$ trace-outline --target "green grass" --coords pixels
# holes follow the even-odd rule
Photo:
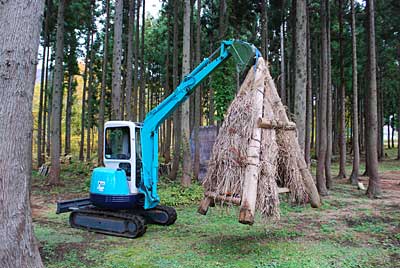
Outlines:
[[[254,226],[242,225],[238,223],[238,208],[217,206],[209,209],[207,216],[197,214],[197,205],[203,193],[201,185],[195,184],[187,189],[182,189],[177,182],[170,182],[165,178],[161,178],[159,185],[159,194],[164,204],[176,206],[179,220],[173,225],[168,227],[149,225],[146,233],[143,237],[133,240],[96,234],[69,228],[67,214],[55,215],[55,206],[52,202],[44,203],[40,215],[34,218],[34,232],[41,245],[41,254],[47,267],[76,268],[173,267],[192,267],[207,268],[216,267],[239,268],[243,267],[268,268],[280,268],[303,267],[307,268],[328,267],[350,268],[363,267],[399,267],[400,259],[400,237],[399,232],[400,212],[396,206],[386,208],[380,200],[368,200],[363,191],[359,191],[350,185],[335,183],[328,197],[324,198],[322,207],[314,210],[308,206],[294,206],[288,203],[285,197],[281,197],[281,220],[263,223],[259,215]],[[89,184],[91,166],[75,161],[62,170],[62,179],[64,186],[49,188],[44,178],[34,174],[33,195],[45,198],[74,195],[86,196]],[[400,162],[391,160],[380,163],[380,171],[399,171]],[[333,163],[333,174],[337,169],[337,164]],[[350,162],[346,171],[351,172]]]

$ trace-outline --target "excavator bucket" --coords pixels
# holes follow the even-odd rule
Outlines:
[[[252,44],[242,41],[237,40],[233,40],[231,45],[227,48],[230,53],[233,57],[237,64],[237,67],[240,73],[241,73],[245,70],[250,66],[254,64],[254,62],[260,55],[260,53],[258,49]]]

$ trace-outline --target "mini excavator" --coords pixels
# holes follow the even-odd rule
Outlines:
[[[176,89],[156,107],[147,114],[143,123],[137,123],[129,121],[110,121],[105,123],[104,134],[104,149],[103,157],[104,167],[95,168],[92,173],[90,185],[90,196],[85,198],[57,202],[57,214],[70,212],[69,220],[71,227],[104,234],[130,238],[141,237],[146,231],[146,224],[171,225],[177,220],[175,208],[159,205],[160,199],[157,193],[158,169],[158,128],[189,96],[204,79],[231,57],[236,61],[238,70],[242,71],[254,64],[260,54],[256,47],[249,43],[237,40],[222,41],[221,46],[209,57],[204,59],[191,73],[187,75]]]

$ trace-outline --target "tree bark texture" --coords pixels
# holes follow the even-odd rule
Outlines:
[[[7,268],[23,267],[28,268],[39,268],[44,267],[42,263],[33,233],[29,192],[29,187],[31,179],[32,163],[32,129],[33,125],[32,112],[32,105],[37,58],[40,36],[41,23],[44,6],[44,0],[15,0],[0,2],[0,118],[0,193],[0,242],[0,267]]]
[[[311,164],[311,134],[313,130],[312,125],[313,120],[313,116],[312,81],[312,77],[311,54],[311,42],[310,21],[309,6],[307,6],[307,37],[306,41],[307,49],[307,79],[306,108],[306,112],[305,145],[304,152],[305,160],[308,166],[312,165]]]
[[[307,78],[307,9],[306,0],[300,0],[296,2],[296,28],[295,32],[296,36],[295,47],[295,94],[295,105],[294,103],[295,121],[297,126],[298,134],[298,139],[300,147],[304,154],[305,144],[306,114],[306,100]]]
[[[136,18],[135,43],[134,64],[135,65],[134,72],[134,102],[133,113],[134,121],[138,121],[139,119],[138,105],[139,91],[139,76],[138,78],[139,70],[139,57],[140,29],[140,14],[141,0],[137,0],[136,11]]]
[[[127,46],[126,73],[126,77],[125,90],[126,95],[125,102],[127,118],[129,120],[133,120],[132,109],[132,99],[133,65],[133,48],[134,50],[133,43],[134,33],[135,11],[135,0],[129,0],[128,30],[128,34],[127,39],[128,39]]]
[[[353,94],[352,99],[353,110],[352,114],[353,118],[353,137],[352,141],[353,151],[353,161],[352,172],[350,178],[350,182],[354,185],[358,184],[359,166],[360,159],[359,138],[359,132],[358,109],[358,85],[357,74],[358,76],[357,69],[357,51],[356,34],[355,13],[354,0],[351,0],[351,19],[352,41],[352,90]]]
[[[113,58],[112,83],[112,119],[117,120],[122,120],[121,99],[121,74],[122,52],[122,34],[123,12],[123,0],[116,0],[115,3],[114,29]]]
[[[368,72],[369,82],[367,94],[369,98],[368,105],[368,135],[367,139],[368,155],[367,154],[368,162],[369,183],[367,191],[367,196],[371,198],[379,196],[381,193],[381,184],[378,172],[377,138],[378,132],[377,94],[376,73],[376,62],[375,39],[375,12],[374,1],[367,0],[368,22],[368,59],[369,57]]]
[[[328,0],[327,5],[327,57],[328,61],[327,68],[327,76],[328,80],[327,87],[327,112],[326,116],[327,134],[327,147],[325,165],[325,173],[327,188],[331,189],[332,185],[331,168],[332,157],[333,123],[332,124],[333,119],[332,116],[333,112],[332,87],[332,79],[331,56],[331,24],[330,5]]]
[[[327,102],[328,80],[328,51],[327,28],[327,4],[328,0],[321,0],[321,58],[322,56],[321,65],[321,84],[320,89],[319,112],[319,137],[317,173],[317,187],[319,192],[322,196],[328,194],[326,186],[325,165],[326,156],[327,150],[327,127],[326,122],[327,116]]]
[[[60,160],[61,146],[60,142],[61,138],[61,109],[63,86],[64,75],[63,71],[64,41],[64,28],[65,0],[61,0],[59,3],[57,19],[56,51],[55,67],[54,74],[54,86],[52,98],[52,106],[51,129],[51,167],[49,177],[49,183],[55,185],[60,183]]]
[[[82,100],[81,119],[81,124],[80,143],[79,160],[82,161],[84,160],[84,147],[85,127],[86,105],[86,99],[87,83],[89,59],[89,51],[91,44],[91,25],[89,25],[88,29],[86,45],[85,67],[84,69],[83,80]]]
[[[145,0],[143,0],[142,11],[142,20],[141,37],[140,68],[140,81],[139,102],[140,103],[139,110],[139,121],[143,121],[145,117],[145,93],[146,95],[145,89],[146,83],[145,72],[144,51],[145,26]],[[151,105],[147,105],[149,110]]]
[[[202,86],[195,91],[195,103],[194,108],[195,112],[194,119],[194,128],[193,133],[195,146],[193,166],[193,174],[196,181],[198,178],[200,167],[200,149],[199,134],[199,130],[201,123],[201,96]],[[200,64],[201,60],[201,0],[197,0],[197,10],[196,35],[196,64]]]
[[[95,52],[93,47],[94,45],[94,32],[91,32],[91,43],[90,56],[89,71],[88,92],[87,109],[88,107],[87,114],[87,128],[86,157],[86,161],[89,162],[91,158],[91,135],[90,135],[92,127],[93,105],[93,100],[94,96],[93,91],[94,91],[93,82],[94,77],[93,76],[93,63],[95,56]]]
[[[339,109],[340,107],[339,126],[339,139],[340,157],[340,161],[338,178],[346,178],[346,172],[345,168],[346,164],[346,117],[345,97],[345,85],[344,66],[345,68],[344,59],[344,53],[343,20],[343,0],[339,0],[339,41],[340,75],[340,92],[339,97],[340,102]]]
[[[191,184],[192,170],[192,166],[191,151],[189,142],[190,134],[190,101],[185,101],[182,105],[182,115],[181,122],[182,142],[183,154],[182,173],[181,185],[188,188]],[[185,0],[184,3],[183,31],[183,47],[182,70],[182,78],[190,72],[190,41],[191,33],[190,35],[191,15],[191,5],[190,1]]]
[[[68,72],[68,84],[67,95],[65,116],[65,144],[64,151],[65,155],[67,155],[71,153],[71,127],[72,107],[73,89],[74,75],[72,70],[70,69]]]
[[[181,141],[181,107],[177,107],[179,108],[174,112],[173,120],[173,124],[174,144],[173,161],[170,176],[171,179],[176,180],[177,175],[179,168]],[[179,14],[179,6],[180,0],[173,0],[174,5],[173,10],[174,23],[173,34],[173,88],[176,88],[178,85],[178,60],[179,55],[178,46],[179,40],[178,42],[179,36],[178,26],[179,20],[178,18]]]
[[[98,157],[98,165],[102,165],[103,163],[104,132],[105,100],[106,89],[107,77],[108,55],[108,51],[110,20],[110,0],[106,0],[106,22],[104,32],[105,30],[105,37],[103,47],[103,55],[102,70],[101,91],[100,96],[99,113],[98,136],[98,149],[97,153]],[[133,118],[128,118],[131,120]]]

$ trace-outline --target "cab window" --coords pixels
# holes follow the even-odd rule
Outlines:
[[[131,159],[130,136],[130,131],[129,127],[109,127],[106,129],[105,142],[105,159]]]

